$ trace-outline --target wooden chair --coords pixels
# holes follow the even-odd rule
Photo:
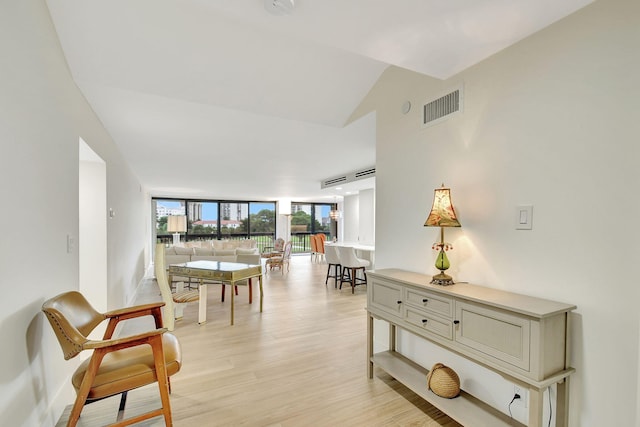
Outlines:
[[[274,256],[266,260],[265,269],[268,265],[270,272],[274,268],[280,268],[282,274],[284,274],[284,266],[287,265],[287,272],[290,268],[290,260],[292,248],[292,242],[290,241],[285,244],[283,254],[281,255]]]
[[[167,268],[165,264],[165,245],[160,243],[156,245],[154,261],[154,268],[157,282],[165,305],[164,312],[165,325],[169,331],[175,330],[175,320],[183,318],[183,311],[186,304],[191,302],[195,302],[199,300],[199,289],[192,289],[184,290],[184,283],[179,281],[176,285],[176,292],[172,292],[167,280]]]
[[[42,309],[49,321],[61,346],[65,360],[71,359],[84,350],[93,350],[92,356],[79,365],[72,377],[72,383],[76,391],[77,395],[67,423],[68,427],[75,427],[85,404],[120,394],[121,398],[120,406],[116,421],[112,426],[122,426],[163,415],[166,426],[172,426],[172,421],[169,397],[170,389],[169,377],[179,371],[181,366],[181,352],[178,340],[162,326],[161,302],[120,309],[102,313],[97,312],[78,291],[70,291],[50,299],[43,304]],[[162,407],[123,421],[127,391],[154,383],[158,384]],[[113,338],[113,334],[117,324],[121,321],[147,315],[153,316],[156,329],[130,336]],[[108,319],[108,324],[102,340],[95,340],[86,338],[97,326]]]
[[[284,250],[285,242],[283,238],[277,238],[275,241],[273,246],[268,246],[264,247],[260,257],[268,259],[274,256],[281,255]]]

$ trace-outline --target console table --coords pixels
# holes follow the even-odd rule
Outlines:
[[[396,351],[396,328],[400,328],[447,349],[498,373],[508,380],[528,390],[529,426],[543,426],[543,392],[549,386],[557,383],[556,404],[556,426],[566,426],[568,422],[569,378],[574,371],[569,365],[570,312],[577,306],[469,284],[460,283],[449,286],[430,285],[430,276],[397,269],[368,270],[369,284],[367,288],[368,377],[373,378],[374,365],[384,370],[417,394],[463,425],[491,427],[521,425],[499,411],[463,391],[459,397],[452,399],[441,398],[426,388],[427,370],[406,358]],[[389,322],[389,350],[373,354],[373,331],[375,318]]]

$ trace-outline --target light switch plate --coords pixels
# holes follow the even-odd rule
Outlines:
[[[532,219],[533,205],[523,205],[517,207],[516,212],[516,230],[532,230]]]

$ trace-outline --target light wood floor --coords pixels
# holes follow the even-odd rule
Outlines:
[[[310,262],[310,256],[294,256],[289,273],[273,272],[265,276],[264,287],[265,291],[264,312],[260,313],[256,288],[254,304],[249,305],[246,287],[240,287],[235,309],[235,326],[229,326],[229,303],[220,303],[220,286],[209,286],[207,324],[197,325],[197,304],[188,305],[183,320],[177,322],[174,333],[180,340],[183,353],[183,365],[181,371],[171,378],[172,390],[171,401],[174,425],[181,426],[436,426],[456,427],[460,426],[379,369],[371,381],[366,374],[366,287],[358,286],[354,295],[346,284],[342,290],[335,289],[332,281],[325,287],[326,264]],[[104,425],[114,421],[119,399],[115,397],[86,406],[81,417],[81,425],[86,427]],[[157,388],[149,386],[129,393],[126,416],[158,406]],[[156,283],[150,279],[144,282],[137,303],[160,299]],[[140,425],[163,426],[162,418]],[[57,425],[65,426],[70,405]]]

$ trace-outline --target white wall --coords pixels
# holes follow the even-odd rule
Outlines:
[[[342,209],[342,230],[339,230],[341,236],[340,240],[347,242],[359,242],[365,244],[373,244],[375,240],[375,192],[372,188],[367,190],[360,190],[358,194],[348,195],[344,197],[342,206],[338,208]]]
[[[450,187],[463,228],[446,230],[446,239],[456,247],[449,253],[452,267],[449,271],[455,279],[575,304],[578,308],[572,318],[572,364],[577,370],[570,387],[570,426],[638,426],[638,287],[637,278],[640,235],[632,220],[640,216],[638,159],[640,76],[640,2],[629,0],[601,0],[444,82],[396,68],[388,69],[362,104],[357,114],[377,110],[376,219],[376,268],[397,267],[434,275],[432,243],[437,239],[438,229],[423,227],[435,189],[443,182]],[[446,355],[434,355],[411,337],[402,335],[401,349],[427,367],[442,357],[462,371],[463,381],[474,382],[483,398],[496,401],[504,412],[514,390],[505,389],[501,379],[487,379],[487,374]],[[452,88],[464,82],[464,113],[436,126],[424,129],[418,125],[418,108],[403,116],[400,107],[406,99],[417,105]],[[517,231],[514,226],[515,207],[521,204],[533,204],[533,230]]]
[[[357,242],[359,237],[359,228],[360,208],[358,195],[349,195],[344,197],[343,202],[342,222],[343,228],[343,232],[340,239],[341,241],[350,242]]]
[[[40,0],[7,0],[0,4],[0,148],[0,185],[2,200],[0,223],[12,225],[3,228],[0,246],[0,268],[3,297],[0,303],[0,339],[4,348],[0,370],[0,418],[6,426],[49,426],[55,423],[65,405],[72,401],[74,395],[70,386],[70,375],[75,365],[74,361],[66,362],[48,323],[40,311],[42,303],[50,297],[79,287],[79,267],[77,246],[71,254],[66,251],[66,235],[78,236],[79,228],[78,178],[79,172],[78,140],[81,136],[107,164],[107,203],[119,214],[108,226],[108,278],[108,304],[110,308],[124,305],[133,295],[145,263],[147,237],[145,195],[109,136],[72,81],[44,2]]]
[[[79,163],[79,230],[76,244],[79,260],[79,290],[97,311],[106,311],[108,306],[107,265],[107,234],[106,179],[106,164],[87,146],[85,141],[80,140]]]
[[[363,244],[374,244],[375,240],[375,189],[360,190],[358,194],[359,214],[359,242]]]

